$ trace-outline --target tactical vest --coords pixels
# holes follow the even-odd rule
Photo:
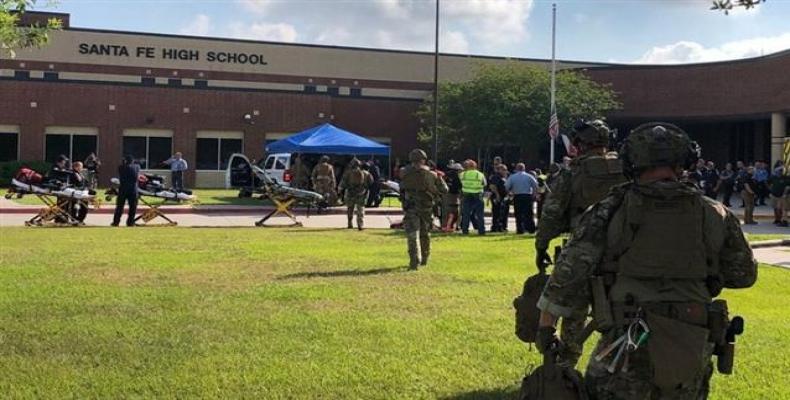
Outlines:
[[[481,171],[474,170],[466,170],[458,174],[462,184],[462,193],[469,194],[482,193],[484,188],[482,182],[484,177]]]
[[[331,177],[333,173],[332,168],[328,163],[320,163],[315,167],[315,171],[314,174],[317,178],[322,179],[331,178]]]
[[[702,198],[697,195],[683,195],[672,198],[650,197],[630,190],[625,195],[622,205],[611,220],[607,234],[608,245],[604,259],[603,272],[616,273],[617,278],[610,292],[617,297],[625,293],[631,293],[638,297],[659,298],[664,297],[656,285],[644,285],[640,282],[664,282],[682,290],[676,293],[686,293],[690,298],[676,300],[691,301],[708,301],[709,294],[702,289],[708,276],[717,273],[717,264],[708,259],[704,229],[704,206]],[[652,293],[642,293],[648,289]]]
[[[434,198],[437,195],[435,187],[435,180],[437,177],[426,167],[416,168],[410,165],[404,168],[401,177],[400,188],[403,194],[405,202],[410,203],[403,206],[407,207],[411,206],[424,209],[432,209]]]
[[[365,176],[368,173],[358,168],[348,171],[348,176],[346,176],[346,185],[351,192],[356,193],[363,192],[368,189],[365,183]]]
[[[575,228],[581,216],[587,208],[605,198],[611,187],[625,182],[626,178],[623,174],[623,168],[621,160],[611,157],[595,156],[583,157],[571,167],[571,190],[572,194],[569,211],[570,227]]]

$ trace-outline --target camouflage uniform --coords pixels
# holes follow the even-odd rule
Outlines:
[[[699,191],[673,178],[642,183],[631,183],[615,187],[610,194],[583,215],[557,263],[538,303],[540,309],[555,316],[566,317],[586,312],[592,301],[589,277],[595,275],[609,278],[606,302],[612,307],[613,325],[604,331],[587,368],[586,383],[591,396],[596,399],[706,399],[712,368],[710,360],[713,346],[709,341],[708,314],[712,298],[718,295],[722,288],[744,288],[752,286],[756,279],[757,271],[751,250],[741,231],[738,219],[723,205],[702,195]],[[594,357],[624,333],[628,314],[620,311],[638,306],[637,313],[644,313],[651,332],[646,344],[627,354],[627,370],[622,359],[611,374],[606,368],[614,362],[611,354],[598,361]],[[650,124],[641,130],[637,127],[629,138],[648,137],[651,128],[658,139],[665,139],[666,127],[688,138],[680,129],[667,124],[660,125]],[[673,326],[671,331],[695,332],[669,345],[659,327]],[[662,157],[661,144],[648,157]],[[684,358],[684,364],[671,357]],[[632,163],[626,155],[625,163]],[[665,162],[657,166],[670,166]]]
[[[297,156],[294,160],[293,164],[291,168],[293,179],[291,183],[291,186],[298,189],[308,189],[310,176],[309,175],[308,168],[301,156]]]
[[[313,169],[311,177],[312,177],[314,191],[324,196],[329,205],[333,205],[336,204],[337,197],[336,188],[336,181],[334,169],[330,163],[329,165],[329,159],[327,156],[323,156],[320,162]]]
[[[574,159],[571,163],[569,169],[561,169],[543,204],[535,239],[535,246],[538,254],[547,250],[551,240],[564,233],[572,231],[587,208],[604,198],[611,187],[625,182],[626,179],[622,172],[622,164],[615,154],[609,153],[604,155],[588,153]],[[574,366],[582,353],[583,349],[579,339],[587,314],[586,310],[572,317],[563,319],[561,327],[562,331],[562,338],[566,345],[560,359],[562,365]],[[605,147],[609,142],[609,129],[602,121],[592,121],[576,128],[576,140],[587,146]]]
[[[341,191],[345,190],[344,201],[347,207],[348,229],[352,228],[352,218],[355,213],[356,215],[358,230],[362,230],[364,226],[364,209],[366,201],[368,197],[368,189],[373,182],[371,174],[367,171],[361,169],[358,159],[354,158],[349,164],[341,180],[339,187]]]
[[[403,168],[400,173],[401,178],[400,187],[402,204],[404,211],[404,227],[407,237],[408,251],[410,259],[410,269],[416,269],[418,264],[426,266],[430,253],[430,232],[433,220],[433,209],[435,201],[448,191],[446,183],[420,161],[428,159],[423,151],[416,149],[409,154],[411,164]]]

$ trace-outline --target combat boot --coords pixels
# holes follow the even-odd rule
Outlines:
[[[425,266],[428,264],[428,260],[429,256],[428,254],[422,254],[420,264],[421,266]]]

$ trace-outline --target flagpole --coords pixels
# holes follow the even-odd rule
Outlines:
[[[438,94],[439,90],[438,85],[438,74],[439,52],[439,14],[440,10],[439,5],[439,0],[436,0],[435,23],[435,41],[434,62],[433,103],[433,159],[435,163],[439,164],[438,155]]]
[[[551,82],[551,97],[550,112],[552,116],[556,113],[555,95],[556,85],[556,66],[555,49],[556,27],[556,2],[552,6],[552,59]],[[550,135],[550,164],[554,164],[555,160],[555,137]]]

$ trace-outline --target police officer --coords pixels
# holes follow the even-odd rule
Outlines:
[[[361,168],[360,162],[355,156],[349,163],[344,173],[339,186],[340,191],[344,191],[344,202],[347,207],[348,230],[353,228],[352,221],[354,215],[356,215],[358,230],[364,230],[364,209],[366,201],[368,197],[368,189],[373,180],[371,174]]]
[[[584,213],[557,263],[538,303],[541,314],[536,344],[545,355],[564,345],[554,334],[557,317],[568,317],[584,312],[593,304],[594,321],[602,336],[591,357],[586,374],[586,381],[591,397],[599,399],[706,399],[712,368],[710,360],[714,346],[723,336],[727,325],[726,304],[721,300],[712,301],[724,288],[746,288],[753,285],[757,276],[756,263],[737,219],[727,208],[679,180],[683,169],[697,158],[698,148],[679,127],[657,122],[642,125],[634,129],[623,146],[622,155],[626,171],[634,181],[616,187],[602,200]]]
[[[313,168],[311,176],[313,183],[314,191],[322,195],[327,201],[329,205],[335,205],[337,197],[336,190],[336,179],[333,166],[329,163],[330,159],[328,156],[324,155],[320,159],[319,163]]]
[[[135,219],[136,209],[138,202],[138,177],[140,173],[140,168],[131,155],[126,155],[122,161],[122,165],[118,167],[119,180],[120,182],[118,190],[118,195],[116,199],[116,206],[113,219],[112,226],[118,226],[122,215],[125,203],[129,204],[128,215],[126,225],[130,227],[135,226]]]
[[[426,166],[427,154],[419,149],[414,149],[409,154],[410,164],[400,170],[400,194],[404,215],[404,227],[407,237],[408,252],[410,257],[409,270],[416,270],[419,265],[427,265],[430,252],[430,231],[432,227],[433,217],[432,213],[434,204],[448,189],[444,181]]]
[[[622,162],[612,153],[606,153],[610,137],[609,127],[601,120],[579,121],[574,127],[573,143],[579,150],[581,155],[570,162],[569,168],[562,168],[543,204],[535,239],[536,257],[536,264],[540,270],[552,261],[547,252],[550,241],[563,233],[572,231],[576,226],[581,216],[585,210],[605,197],[611,187],[624,182]],[[562,364],[575,365],[582,352],[578,337],[582,330],[586,316],[586,312],[571,318],[564,319],[562,325],[562,336],[566,344],[560,360]]]

